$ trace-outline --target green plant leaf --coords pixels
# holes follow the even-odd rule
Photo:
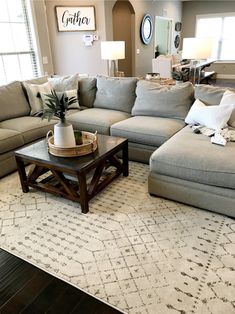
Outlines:
[[[51,120],[53,116],[57,116],[61,119],[65,119],[65,113],[68,109],[69,106],[77,101],[77,98],[73,96],[74,97],[70,97],[70,98],[65,95],[65,93],[57,92],[55,90],[51,90],[51,94],[44,94],[47,98],[45,102],[47,107],[45,109],[44,107],[42,118],[47,118],[49,122]]]

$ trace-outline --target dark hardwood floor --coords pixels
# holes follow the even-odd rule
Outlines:
[[[74,314],[117,314],[122,313],[109,306],[62,281],[52,276],[32,265],[12,255],[5,251],[0,249],[0,314],[13,314],[17,313],[28,314],[39,314],[43,313],[52,314],[65,314],[69,313]]]

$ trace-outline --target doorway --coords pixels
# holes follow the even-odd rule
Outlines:
[[[135,15],[134,10],[131,4],[128,0],[122,1],[124,0],[118,0],[115,4],[112,11],[113,21],[113,41],[125,41],[125,59],[118,61],[118,67],[119,71],[123,71],[125,76],[134,76],[133,70],[135,67],[135,53],[134,55],[135,47],[135,25],[134,21]]]
[[[173,20],[168,18],[156,16],[155,19],[155,33],[154,31],[155,36],[154,41],[155,39],[155,50],[157,49],[159,53],[160,54],[164,55],[171,54],[172,32],[172,26]]]

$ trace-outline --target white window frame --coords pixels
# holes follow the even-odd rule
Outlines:
[[[219,39],[218,46],[217,57],[221,50],[222,40],[222,33],[224,21],[225,16],[226,17],[235,17],[235,12],[229,12],[225,13],[220,13],[208,14],[204,14],[196,15],[195,33],[195,37],[197,37],[197,30],[198,20],[201,19],[211,18],[215,18],[217,17],[222,18],[222,24],[221,33]],[[235,63],[235,57],[234,60],[217,60],[216,63]]]
[[[36,37],[35,27],[34,20],[35,17],[33,8],[30,0],[21,0],[22,2],[23,9],[23,13],[25,17],[25,21],[27,32],[27,36],[29,41],[30,47],[30,49],[25,51],[0,52],[0,62],[2,63],[4,72],[5,78],[6,83],[8,83],[7,76],[7,74],[4,68],[4,66],[3,57],[12,55],[17,56],[18,61],[20,70],[21,73],[21,70],[19,56],[24,54],[29,55],[31,59],[32,71],[34,73],[34,77],[37,77],[41,75],[42,71],[42,67],[39,56],[38,41]],[[32,77],[30,77],[26,79],[30,79]],[[17,76],[16,80],[19,79]],[[8,23],[11,24],[11,22]]]

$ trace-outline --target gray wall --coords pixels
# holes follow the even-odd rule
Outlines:
[[[77,1],[71,0],[45,0],[47,20],[49,34],[54,73],[62,75],[76,73],[86,73],[90,75],[103,74],[107,74],[107,61],[101,60],[100,51],[100,40],[113,40],[112,21],[112,8],[116,1],[110,0],[89,0],[89,5],[94,5],[96,13],[96,26],[97,28],[95,32],[58,32],[56,23],[55,10],[55,5],[88,5],[87,0],[81,0]],[[130,0],[135,12],[135,33],[133,37],[134,54],[133,57],[134,71],[133,75],[144,75],[148,72],[152,71],[151,61],[154,55],[154,40],[147,46],[142,43],[139,35],[140,23],[145,13],[150,13],[153,18],[157,15],[161,16],[164,15],[171,18],[175,21],[181,21],[181,14],[182,4],[178,1],[170,1]],[[99,35],[99,40],[94,42],[92,47],[85,47],[81,37],[86,33]],[[140,54],[136,54],[136,49],[140,49]]]
[[[231,12],[235,12],[235,1],[187,1],[183,3],[182,26],[182,38],[190,37],[194,37],[195,35],[196,15],[203,14],[224,13]],[[214,63],[209,69],[217,72],[219,77],[230,77],[231,75],[235,75],[235,63]]]
[[[134,53],[133,57],[135,66],[135,70],[133,75],[138,76],[144,75],[149,72],[152,72],[152,59],[154,56],[154,35],[151,42],[149,45],[144,45],[141,40],[139,35],[140,31],[140,25],[144,14],[148,13],[152,15],[153,21],[155,20],[155,16],[163,16],[167,17],[172,18],[174,22],[181,21],[182,5],[181,1],[158,1],[142,0],[144,1],[136,0],[130,0],[130,4],[131,3],[135,12],[135,33],[133,37],[134,43]],[[105,15],[107,34],[107,38],[112,41],[112,9],[116,1],[105,0]],[[172,40],[173,42],[175,35],[175,31],[173,34]],[[137,49],[141,52],[137,54]],[[173,48],[173,54],[175,51]]]
[[[89,0],[89,5],[95,5],[96,25],[96,31],[78,32],[58,32],[55,11],[55,5],[72,6],[77,6],[88,5],[88,0],[82,0],[77,1],[67,0],[45,0],[46,6],[47,20],[49,32],[51,47],[54,70],[55,74],[65,75],[66,74],[80,73],[92,75],[101,74],[106,74],[106,61],[101,60],[100,45],[100,40],[106,40],[105,22],[104,13],[104,0]],[[83,34],[96,34],[100,37],[98,41],[94,41],[92,47],[85,47],[82,38]]]
[[[136,54],[136,75],[143,75],[149,72],[152,72],[152,59],[154,56],[154,35],[151,42],[148,46],[147,46],[142,43],[139,35],[139,31],[142,18],[145,13],[150,13],[155,21],[155,16],[163,16],[174,19],[172,21],[181,21],[181,2],[175,1],[140,1],[130,0],[135,10],[136,14],[136,40],[135,38],[136,49],[140,49],[140,54]]]

